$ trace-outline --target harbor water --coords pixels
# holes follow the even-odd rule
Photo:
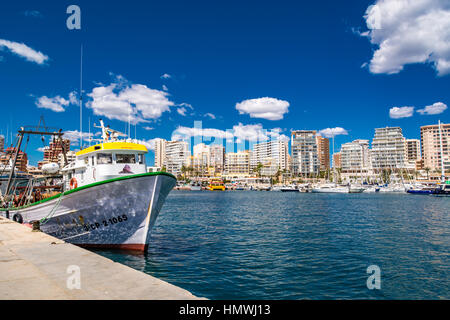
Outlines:
[[[109,258],[188,290],[197,296],[213,299],[450,299],[450,198],[421,195],[397,194],[323,194],[244,191],[218,192],[198,191],[171,191],[152,232],[149,251],[144,256],[112,251],[95,251]],[[369,290],[367,286],[367,268],[373,264],[380,268],[381,288]]]

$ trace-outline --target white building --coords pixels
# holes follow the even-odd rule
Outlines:
[[[292,171],[294,175],[304,175],[315,174],[319,173],[320,163],[319,164],[318,149],[316,135],[316,130],[298,130],[291,132]]]
[[[165,157],[165,145],[167,141],[163,139],[159,139],[155,140],[155,149],[154,151],[155,155],[155,159],[154,166],[162,168],[163,166],[164,161]]]
[[[224,169],[225,157],[225,149],[223,145],[214,144],[210,144],[212,145],[209,145],[209,161],[210,161],[209,165],[214,168],[215,172],[218,173],[223,171]]]
[[[250,169],[252,170],[257,167],[259,163],[263,165],[263,170],[261,171],[261,175],[270,176],[275,175],[278,170],[288,169],[288,141],[269,141],[267,142],[259,143],[254,145],[251,153],[250,164]]]
[[[188,164],[190,154],[189,145],[186,141],[165,141],[165,155],[164,160],[162,165],[166,167],[166,171],[176,176],[180,175],[182,167]],[[155,166],[159,166],[156,163]]]
[[[67,154],[66,155],[67,163],[68,164],[75,161],[76,159],[76,152],[74,151],[69,151],[65,153]],[[65,162],[63,153],[60,153],[58,156],[58,164],[60,168],[63,168],[65,166]]]
[[[248,177],[250,174],[250,153],[247,149],[246,151],[242,151],[234,153],[226,153],[225,158],[225,165],[224,176],[231,177]]]
[[[379,128],[375,129],[375,135],[372,142],[371,158],[372,166],[375,171],[380,171],[384,169],[390,169],[392,170],[406,168],[406,140],[403,136],[401,127],[387,127],[385,128]]]
[[[351,142],[342,144],[340,154],[340,159],[341,175],[343,179],[348,179],[362,177],[367,177],[371,168],[370,159],[369,140],[362,140],[358,139]]]

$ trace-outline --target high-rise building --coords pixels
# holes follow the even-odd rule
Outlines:
[[[333,154],[333,162],[332,167],[336,169],[341,168],[341,153],[339,152]]]
[[[246,177],[250,175],[250,153],[247,149],[246,151],[242,151],[234,153],[225,153],[225,175],[231,177]]]
[[[291,142],[292,164],[292,170],[295,175],[302,174],[300,175],[318,174],[320,166],[318,154],[318,149],[315,130],[298,130],[291,132]]]
[[[155,157],[154,166],[157,167],[162,168],[165,157],[165,146],[166,140],[162,139],[159,139],[155,140],[155,147],[154,151]]]
[[[370,167],[370,166],[369,140],[359,140],[359,139],[351,142],[342,144],[340,154],[340,165],[343,173],[352,174],[358,175],[357,174],[367,173]]]
[[[421,159],[421,157],[420,140],[416,139],[406,139],[406,157],[407,167],[415,169],[417,166],[417,161]]]
[[[392,169],[392,170],[404,168],[406,167],[406,140],[403,136],[401,127],[387,127],[385,128],[379,128],[375,129],[375,134],[372,143],[371,157],[372,167],[376,172],[384,169]]]
[[[210,161],[209,165],[213,168],[216,173],[220,173],[224,170],[225,156],[225,149],[223,145],[214,144],[210,144],[212,145],[209,145],[209,161]]]
[[[8,147],[3,154],[0,155],[0,164],[7,166],[14,162],[15,152],[16,154],[16,148],[14,147]],[[27,154],[21,151],[19,151],[17,157],[15,168],[15,169],[19,171],[25,172],[27,171],[28,159]]]
[[[421,127],[421,134],[422,156],[424,169],[436,170],[440,172],[442,167],[441,162],[441,157],[442,157],[445,171],[450,170],[450,124],[445,124],[441,123],[442,147],[442,155],[441,152],[441,139],[438,125],[430,125]]]
[[[166,167],[166,171],[175,175],[176,176],[182,174],[181,170],[183,166],[187,165],[190,157],[189,144],[184,141],[165,141],[165,155],[164,160],[162,165]]]
[[[71,163],[71,162],[75,161],[76,157],[76,152],[74,151],[68,151],[66,154],[67,163]],[[63,152],[58,155],[58,163],[60,167],[61,168],[63,168],[65,165],[65,161]]]
[[[38,168],[41,169],[43,164],[50,163],[58,163],[59,161],[59,154],[63,154],[64,150],[66,153],[70,151],[70,141],[69,139],[65,139],[61,140],[58,139],[51,142],[50,142],[49,146],[44,147],[44,155],[43,160],[38,162]]]
[[[318,157],[321,171],[325,171],[329,169],[330,167],[330,143],[328,138],[325,138],[317,134],[316,139],[318,153]]]
[[[264,169],[263,175],[274,175],[279,170],[283,170],[288,169],[288,141],[283,141],[278,140],[276,141],[271,141],[255,144],[251,153],[250,165],[250,169],[252,170],[257,167],[259,163],[263,165]]]
[[[196,171],[202,174],[202,175],[208,171],[208,168],[210,164],[210,147],[206,145],[203,143],[199,143],[193,147],[193,156],[190,157],[190,161],[189,165]]]
[[[5,139],[3,135],[0,135],[0,152],[1,154],[4,150],[4,147]]]

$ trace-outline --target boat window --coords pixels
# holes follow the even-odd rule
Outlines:
[[[97,164],[111,164],[112,162],[112,154],[99,153],[97,156]]]
[[[134,154],[116,154],[116,163],[125,163],[132,164],[136,163],[136,158]]]
[[[143,154],[139,154],[138,156],[139,160],[139,164],[143,164],[145,162],[144,155]]]

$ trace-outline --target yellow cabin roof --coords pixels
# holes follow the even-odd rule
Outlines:
[[[146,153],[148,152],[147,148],[144,145],[135,143],[116,141],[118,142],[111,142],[99,144],[89,147],[80,151],[76,153],[76,156],[79,156],[87,154],[94,152],[103,151],[112,151],[117,150],[136,151]]]

